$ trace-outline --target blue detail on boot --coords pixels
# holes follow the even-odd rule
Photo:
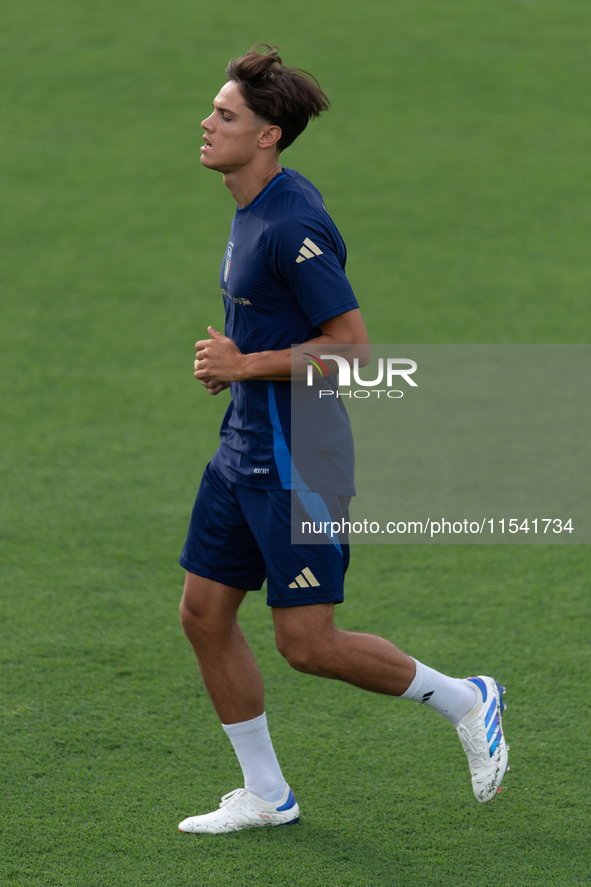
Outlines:
[[[490,748],[490,757],[492,757],[498,746],[500,742],[503,735],[501,730],[499,727],[499,731],[497,735]]]
[[[485,682],[481,678],[477,677],[469,677],[468,680],[476,684],[480,689],[482,694],[483,702],[485,702],[487,698],[487,688]]]
[[[288,810],[295,806],[296,802],[295,796],[290,788],[288,799],[285,804],[277,808],[277,812]]]
[[[499,724],[499,717],[498,712],[488,729],[487,736],[487,741],[490,743],[492,737],[496,729]]]
[[[496,698],[493,699],[485,717],[485,726],[488,727],[493,714],[496,710],[497,702]]]

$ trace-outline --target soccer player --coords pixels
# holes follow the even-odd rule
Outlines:
[[[181,607],[182,626],[195,651],[205,686],[244,772],[244,786],[224,795],[217,811],[185,818],[178,828],[184,832],[217,833],[298,822],[299,808],[276,757],[267,725],[261,673],[236,619],[246,591],[260,589],[266,577],[278,649],[292,667],[302,672],[343,681],[367,690],[418,702],[434,709],[455,726],[468,758],[475,797],[482,803],[494,798],[507,767],[507,748],[501,725],[503,687],[487,675],[460,680],[439,673],[407,655],[385,638],[337,629],[333,622],[334,605],[343,601],[343,584],[349,556],[348,545],[292,545],[290,541],[290,344],[296,342],[310,347],[368,343],[359,306],[345,274],[346,249],[317,189],[300,174],[279,164],[280,153],[330,104],[314,78],[306,72],[283,65],[276,49],[261,43],[227,66],[227,80],[213,102],[213,112],[201,123],[205,132],[200,164],[220,173],[237,206],[219,278],[226,314],[225,335],[208,326],[209,338],[196,342],[195,376],[212,396],[231,386],[231,402],[222,424],[219,447],[203,474],[180,563],[187,571]]]

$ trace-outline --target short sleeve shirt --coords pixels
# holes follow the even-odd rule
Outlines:
[[[220,283],[226,312],[225,335],[232,339],[243,353],[285,349],[322,335],[317,325],[359,306],[345,273],[346,247],[325,207],[320,193],[309,181],[294,170],[283,169],[248,206],[236,210],[220,273]],[[211,463],[230,480],[245,486],[272,490],[294,488],[290,459],[290,382],[249,380],[231,384],[232,399],[224,418],[220,433],[220,445]],[[352,496],[353,489],[345,471],[341,482],[331,483],[331,491]]]

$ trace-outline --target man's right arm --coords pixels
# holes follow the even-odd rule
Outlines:
[[[201,340],[196,343],[195,377],[206,385],[211,394],[218,394],[233,381],[261,380],[278,381],[290,381],[292,374],[292,348],[243,354],[233,341],[211,327],[207,328],[211,336],[210,340]],[[369,340],[359,308],[355,308],[319,323],[321,335],[302,344],[301,349],[350,345],[356,347],[361,366],[365,366],[369,358],[368,348]]]

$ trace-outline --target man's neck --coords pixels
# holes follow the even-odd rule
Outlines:
[[[239,170],[235,172],[223,174],[224,185],[228,188],[239,208],[249,205],[274,177],[282,171],[282,168],[276,160],[273,165],[264,170],[260,170],[249,168]]]

